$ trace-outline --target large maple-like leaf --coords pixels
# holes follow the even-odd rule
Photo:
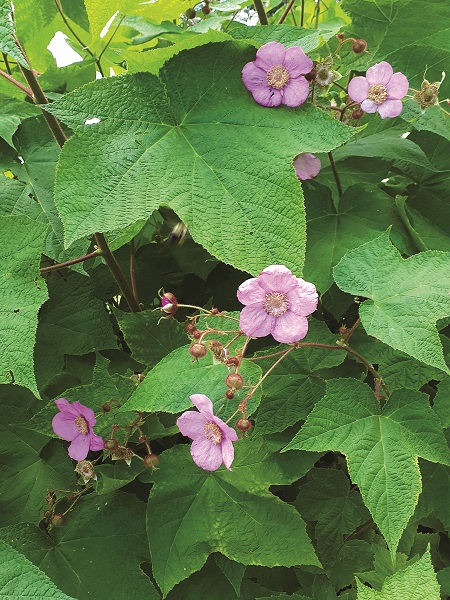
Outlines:
[[[163,66],[159,78],[147,72],[96,81],[45,107],[77,132],[65,145],[61,154],[55,185],[55,199],[64,224],[67,244],[93,232],[119,229],[149,215],[160,204],[169,204],[188,226],[193,238],[218,258],[252,274],[273,263],[285,264],[299,274],[303,266],[305,243],[305,218],[301,188],[292,165],[293,158],[299,153],[327,151],[349,140],[355,132],[312,105],[305,105],[297,109],[262,107],[254,102],[242,82],[241,71],[244,65],[255,58],[255,49],[242,42],[229,42],[211,44],[181,52]],[[94,118],[101,121],[86,127],[85,121]]]
[[[414,511],[421,488],[421,478],[417,460],[418,455],[430,461],[450,464],[450,452],[444,437],[439,419],[430,407],[425,394],[408,390],[395,391],[382,409],[369,386],[355,379],[341,379],[327,382],[327,394],[314,408],[303,427],[286,448],[316,451],[334,450],[346,454],[351,480],[358,485],[365,503],[394,555],[402,533]]]
[[[400,350],[424,363],[449,373],[444,357],[436,326],[436,320],[450,316],[450,253],[434,251],[422,252],[404,260],[389,240],[389,231],[375,239],[347,253],[333,270],[336,283],[343,291],[369,299],[360,305],[360,315],[362,323],[367,333],[396,349]]]

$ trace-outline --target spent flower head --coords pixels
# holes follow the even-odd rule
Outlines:
[[[183,435],[193,439],[190,451],[194,462],[201,468],[208,471],[213,471],[218,469],[223,462],[229,471],[234,458],[234,448],[232,443],[238,439],[236,431],[230,427],[213,413],[213,405],[210,399],[202,394],[194,394],[189,397],[199,412],[189,411],[183,413],[177,420],[177,425]]]
[[[92,480],[97,480],[97,476],[95,472],[94,467],[92,462],[86,460],[82,460],[77,463],[75,470],[81,477],[85,484]]]
[[[90,450],[95,451],[102,450],[104,445],[103,439],[99,436],[93,433],[93,428],[96,423],[96,419],[93,410],[77,402],[70,403],[64,398],[60,398],[54,401],[60,412],[53,417],[52,424],[53,431],[60,437],[65,440],[72,442],[68,449],[68,453],[71,458],[78,461],[83,461]]]
[[[351,99],[356,102],[361,103],[361,109],[367,113],[373,113],[378,112],[383,119],[388,117],[391,118],[397,117],[402,111],[403,106],[401,99],[408,93],[409,83],[405,75],[399,72],[393,74],[393,69],[391,65],[385,61],[383,61],[367,69],[366,76],[359,76],[352,79],[349,84],[348,89],[348,94]]]
[[[294,159],[293,163],[298,179],[303,180],[308,180],[313,178],[317,176],[321,169],[321,161],[315,155],[308,153],[302,153]]]
[[[255,101],[260,104],[267,107],[274,107],[284,104],[289,107],[298,107],[306,101],[309,93],[309,84],[303,75],[309,73],[313,66],[313,62],[304,52],[301,47],[296,46],[286,49],[281,43],[272,41],[261,46],[257,52],[255,60],[246,64],[242,71],[242,76],[245,86],[252,94]]]
[[[308,330],[308,321],[306,317],[316,310],[318,302],[318,295],[314,285],[294,276],[287,267],[280,265],[273,265],[264,269],[258,277],[246,280],[238,288],[237,297],[242,304],[246,305],[241,312],[239,326],[243,333],[250,337],[263,337],[270,334],[280,343],[292,343],[304,338]]]

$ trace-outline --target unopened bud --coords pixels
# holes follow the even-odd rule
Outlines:
[[[251,429],[253,426],[250,420],[241,418],[236,422],[236,426],[239,430],[243,431],[247,431]]]
[[[355,109],[352,113],[352,115],[351,115],[353,119],[357,120],[361,119],[364,115],[364,111],[361,109]]]
[[[110,412],[111,408],[110,404],[106,403],[102,405],[102,410],[105,412]]]
[[[209,15],[211,11],[209,5],[210,4],[205,4],[201,9],[203,14],[205,15]]]
[[[116,439],[112,438],[108,439],[104,442],[104,449],[108,451],[113,451],[117,449],[118,447],[118,443]]]
[[[187,332],[192,334],[196,329],[196,324],[192,322],[188,322],[187,324],[186,322],[185,328]]]
[[[225,382],[227,386],[228,387],[232,389],[239,390],[243,388],[244,384],[244,380],[240,374],[238,373],[231,373],[226,377]]]
[[[343,40],[345,37],[345,33],[343,32],[339,32],[341,33],[338,33],[336,37],[337,37],[338,40]]]
[[[201,336],[201,332],[197,330],[196,330],[192,332],[192,337],[193,335],[194,339],[199,339]]]
[[[162,295],[161,300],[161,308],[162,312],[166,314],[168,319],[175,314],[178,308],[178,302],[175,296],[171,292],[167,292]]]
[[[366,51],[367,49],[367,43],[365,40],[359,39],[354,42],[352,48],[354,53],[358,54]]]
[[[189,19],[194,19],[196,15],[196,13],[195,9],[191,8],[188,8],[185,12],[186,17]]]
[[[228,398],[226,399],[232,400],[234,397],[234,392],[230,389],[226,391],[225,396]]]
[[[159,456],[153,453],[151,453],[146,456],[145,456],[143,460],[146,467],[151,469],[155,469],[159,466],[160,460]]]
[[[304,76],[307,81],[312,82],[316,79],[316,71],[317,70],[313,69],[311,71]]]
[[[189,351],[189,352],[194,359],[196,359],[201,358],[205,356],[207,352],[207,350],[206,346],[200,343],[195,343],[190,346]]]
[[[52,525],[55,527],[62,527],[64,524],[66,519],[64,515],[57,513],[59,514],[54,514],[51,520]]]

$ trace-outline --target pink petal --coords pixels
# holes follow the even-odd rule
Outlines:
[[[388,96],[386,97],[390,100],[399,100],[403,98],[407,93],[409,88],[409,84],[408,80],[404,74],[400,73],[394,73],[389,82],[387,86]]]
[[[190,399],[199,411],[207,420],[211,420],[214,418],[213,409],[213,405],[210,399],[206,395],[200,394],[194,394],[190,396]]]
[[[309,85],[307,80],[302,76],[294,79],[290,79],[287,85],[283,90],[284,93],[282,103],[289,107],[297,107],[304,103],[308,97],[309,91]]]
[[[250,62],[245,65],[242,71],[242,77],[244,84],[248,90],[252,92],[261,88],[264,89],[268,89],[269,88],[265,71],[255,66],[254,62]]]
[[[368,100],[363,100],[365,101],[361,103],[361,108],[364,112],[369,113],[373,113],[377,112],[378,105],[372,100],[366,99]]]
[[[60,398],[54,401],[54,402],[60,411],[63,412],[63,411],[67,412],[75,417],[79,414],[77,410],[73,408],[71,404],[64,398]]]
[[[71,443],[68,449],[68,453],[71,458],[75,460],[80,461],[85,459],[89,451],[89,445],[90,439],[88,435],[79,434]]]
[[[387,100],[382,104],[378,106],[378,111],[382,119],[383,118],[393,118],[398,116],[402,111],[403,105],[401,100]]]
[[[239,327],[244,334],[250,337],[264,337],[270,333],[273,325],[274,317],[271,315],[267,314],[261,304],[253,304],[243,308],[240,315]]]
[[[263,303],[266,293],[266,291],[260,287],[258,278],[252,278],[243,282],[239,287],[237,291],[237,297],[240,302],[245,305],[250,304],[259,303]]]
[[[234,447],[232,443],[228,438],[224,438],[221,444],[222,460],[228,470],[232,472],[231,465],[234,459]]]
[[[213,471],[217,470],[221,465],[223,461],[221,444],[214,444],[206,438],[202,438],[193,441],[190,450],[192,458],[197,465],[204,470]]]
[[[306,336],[308,329],[308,321],[306,317],[299,316],[289,310],[283,315],[277,318],[272,332],[273,338],[281,343],[292,343],[298,341]]]
[[[275,107],[279,106],[282,102],[283,97],[281,91],[274,89],[267,85],[267,88],[261,88],[255,89],[252,93],[254,100],[259,104],[266,107]]]
[[[289,72],[290,77],[297,77],[304,74],[308,73],[312,70],[313,66],[313,62],[304,52],[302,48],[298,46],[294,46],[286,50],[285,58],[283,63]]]
[[[365,77],[360,76],[352,79],[348,86],[348,94],[351,99],[356,102],[362,102],[367,99],[368,94],[369,84]]]
[[[376,84],[381,84],[387,86],[393,74],[393,70],[391,65],[385,61],[383,61],[369,68],[366,73],[366,78],[370,86]]]
[[[91,427],[92,427],[96,424],[96,420],[94,412],[92,409],[87,407],[76,401],[72,404],[72,405],[74,409],[76,409],[79,415],[83,416]]]
[[[301,180],[306,180],[311,179],[318,175],[321,169],[321,161],[316,157],[312,154],[308,153],[304,153],[299,155],[294,159],[293,163],[297,176]]]
[[[283,265],[272,265],[265,268],[258,277],[259,284],[265,291],[267,293],[275,291],[285,293],[290,289],[295,288],[297,284],[296,278],[288,268]]]
[[[236,432],[233,428],[229,426],[217,416],[214,416],[213,421],[218,425],[222,432],[224,436],[225,437],[233,441],[237,441],[238,437]]]
[[[305,317],[313,313],[317,309],[318,301],[318,294],[315,286],[311,283],[307,282],[300,278],[297,278],[298,284],[297,288],[288,292],[287,295],[290,310],[296,314]]]
[[[95,434],[91,432],[89,435],[90,440],[89,443],[89,449],[92,451],[96,451],[103,450],[104,446],[104,441],[101,436]]]
[[[260,47],[256,54],[256,58],[254,64],[258,67],[267,71],[274,66],[283,65],[286,53],[286,50],[282,43],[272,41],[272,42],[267,43]]]
[[[205,436],[204,426],[208,419],[202,414],[197,412],[191,411],[187,411],[180,416],[177,420],[177,425],[182,435],[195,439]]]
[[[75,424],[74,420],[76,416],[70,414],[65,411],[55,415],[52,420],[52,427],[55,434],[65,440],[71,441],[80,434]]]

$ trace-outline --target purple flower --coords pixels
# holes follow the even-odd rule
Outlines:
[[[350,81],[348,88],[348,93],[351,99],[356,102],[361,103],[361,109],[367,113],[373,113],[378,112],[383,119],[387,117],[393,118],[398,116],[402,111],[403,106],[401,100],[408,93],[409,83],[405,75],[401,73],[393,73],[393,67],[388,63],[383,61],[367,69],[365,77],[362,76],[356,77]]]
[[[203,394],[195,394],[190,396],[190,400],[194,403],[199,412],[189,411],[183,413],[177,420],[177,425],[183,435],[192,438],[191,453],[193,460],[200,468],[210,471],[217,470],[223,462],[229,471],[234,457],[234,448],[232,443],[238,439],[237,432],[213,414],[213,406],[211,400]]]
[[[104,445],[103,439],[99,436],[93,433],[93,428],[96,423],[96,419],[93,410],[77,402],[71,404],[64,398],[60,398],[54,401],[60,412],[53,417],[52,423],[52,427],[56,435],[65,440],[72,442],[68,449],[68,453],[71,458],[78,461],[83,461],[90,450],[97,451],[103,449]]]
[[[317,176],[321,169],[321,164],[320,160],[312,154],[308,153],[304,153],[299,155],[294,159],[293,163],[297,176],[301,180],[308,180],[313,178]]]
[[[264,269],[258,277],[244,281],[238,289],[237,296],[240,302],[246,305],[240,316],[240,328],[248,337],[263,337],[271,333],[277,341],[283,343],[292,343],[298,341],[306,336],[308,329],[308,321],[306,317],[316,310],[318,302],[318,295],[314,285],[294,276],[287,267],[280,265],[273,265]]]
[[[257,52],[255,60],[245,65],[242,71],[242,76],[245,86],[252,94],[255,101],[260,104],[267,107],[275,107],[281,104],[291,107],[297,107],[304,103],[309,93],[309,83],[303,75],[309,73],[313,66],[313,62],[303,51],[301,47],[295,46],[287,49],[280,43],[272,41],[261,46]]]

